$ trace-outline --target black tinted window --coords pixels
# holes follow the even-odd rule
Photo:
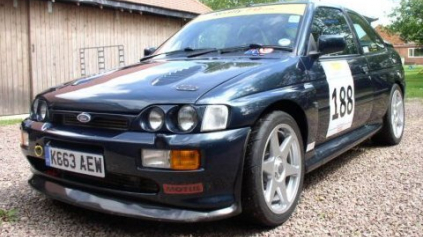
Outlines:
[[[358,15],[350,12],[348,13],[352,21],[359,40],[359,41],[364,53],[368,53],[375,52],[379,51],[385,48],[385,46],[382,40],[378,36],[366,20]]]
[[[335,53],[330,55],[343,55],[358,54],[358,50],[356,45],[354,41],[354,37],[345,17],[341,10],[333,8],[325,8],[323,7],[316,10],[312,25],[312,34],[316,43],[321,35],[340,35],[344,36],[347,44],[345,51]]]

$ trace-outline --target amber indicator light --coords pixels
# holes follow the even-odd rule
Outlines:
[[[171,153],[171,169],[178,170],[195,170],[200,168],[200,152],[197,150],[172,150]]]

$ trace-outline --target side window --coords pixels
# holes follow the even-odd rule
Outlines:
[[[315,13],[312,25],[312,29],[311,33],[316,43],[321,35],[340,35],[344,36],[347,43],[347,46],[344,51],[335,53],[327,56],[347,55],[358,54],[358,49],[355,43],[354,38],[352,32],[342,11],[334,8],[320,7],[315,12]]]
[[[385,47],[384,43],[381,39],[375,32],[368,22],[357,14],[350,12],[348,14],[350,17],[352,21],[359,41],[364,53],[368,53],[380,51],[384,49]]]

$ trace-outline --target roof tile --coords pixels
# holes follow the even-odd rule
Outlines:
[[[399,35],[400,34],[393,34],[387,31],[383,26],[379,25],[375,28],[375,29],[383,39],[389,42],[394,45],[404,45],[406,44],[401,38]]]
[[[163,8],[165,9],[176,10],[180,11],[193,13],[200,14],[206,13],[212,11],[212,9],[197,0],[124,0],[124,2],[126,2],[146,5]]]

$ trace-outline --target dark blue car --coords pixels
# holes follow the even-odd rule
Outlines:
[[[92,210],[126,216],[165,221],[184,222],[216,220],[240,214],[257,223],[269,226],[281,225],[293,212],[299,200],[305,173],[309,172],[369,138],[378,144],[395,145],[401,141],[404,128],[404,103],[405,83],[401,59],[390,44],[384,42],[363,16],[341,7],[302,2],[260,5],[205,14],[192,21],[157,49],[146,49],[145,56],[140,63],[116,70],[63,84],[39,94],[33,102],[31,116],[22,123],[22,150],[31,165],[33,174],[28,183],[35,189],[54,199]]]

